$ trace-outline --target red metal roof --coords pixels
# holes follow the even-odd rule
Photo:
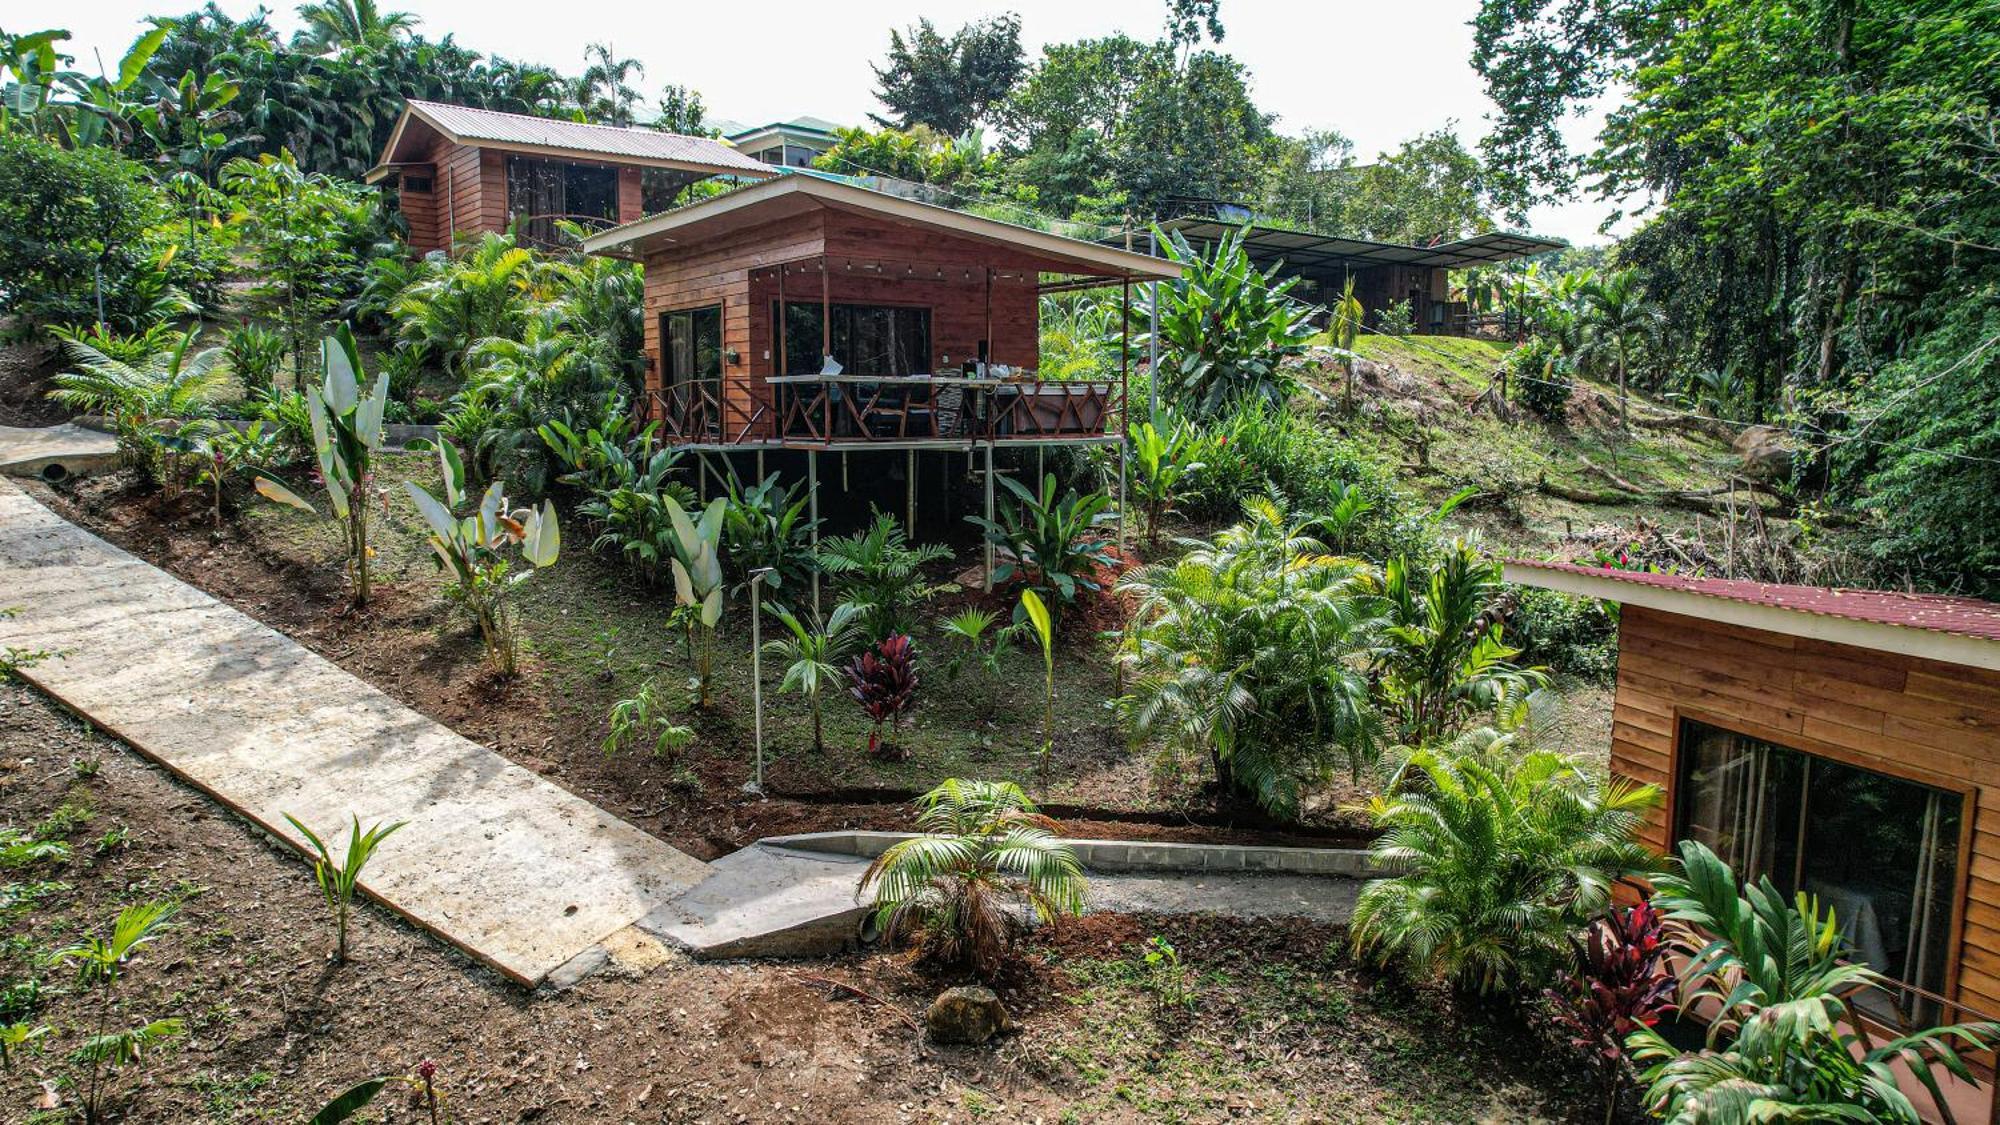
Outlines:
[[[1508,566],[1565,573],[1841,619],[1903,627],[2000,642],[2000,604],[1967,597],[1862,589],[1813,587],[1630,571],[1610,567],[1510,559]]]
[[[461,142],[525,145],[611,159],[625,158],[682,163],[725,172],[773,176],[778,170],[714,139],[663,132],[646,128],[599,125],[502,112],[410,98],[406,108]],[[385,162],[394,156],[385,153]]]

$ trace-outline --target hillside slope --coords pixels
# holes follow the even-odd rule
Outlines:
[[[1477,527],[1500,552],[1538,556],[1579,551],[1580,542],[1609,542],[1611,528],[1636,529],[1640,524],[1699,537],[1698,519],[1713,527],[1733,506],[1746,513],[1754,503],[1769,509],[1770,498],[1743,488],[1727,491],[1744,466],[1718,426],[1670,424],[1671,408],[1636,393],[1632,398],[1633,426],[1626,435],[1618,431],[1615,390],[1596,381],[1580,379],[1562,424],[1544,421],[1508,403],[1497,413],[1488,392],[1510,345],[1467,338],[1368,336],[1357,342],[1356,410],[1350,420],[1341,409],[1344,373],[1327,348],[1315,347],[1296,367],[1299,377],[1324,403],[1320,418],[1375,454],[1411,493],[1437,503],[1467,487],[1478,490],[1449,520],[1455,526]]]

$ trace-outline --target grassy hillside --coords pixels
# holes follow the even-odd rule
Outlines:
[[[1324,421],[1377,453],[1412,493],[1438,502],[1467,486],[1480,491],[1455,514],[1457,523],[1476,526],[1504,550],[1537,555],[1550,553],[1569,534],[1605,524],[1625,526],[1642,519],[1670,528],[1689,528],[1704,500],[1672,501],[1670,494],[1707,492],[1725,484],[1739,463],[1724,440],[1704,432],[1635,423],[1627,435],[1617,429],[1615,391],[1599,382],[1580,380],[1561,424],[1544,421],[1516,407],[1502,418],[1484,397],[1510,345],[1465,338],[1368,336],[1358,342],[1357,407],[1351,420],[1340,409],[1344,374],[1329,352],[1316,347],[1300,365],[1299,374],[1309,388],[1325,398]],[[1634,395],[1634,418],[1659,418],[1667,408]],[[1610,476],[1640,488],[1642,496],[1621,490]],[[1751,495],[1739,492],[1737,502],[1747,504]]]

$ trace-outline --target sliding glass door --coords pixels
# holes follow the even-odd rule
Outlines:
[[[720,421],[723,356],[722,308],[718,305],[668,312],[661,315],[661,336],[664,350],[663,389],[671,429],[687,437],[717,431]]]
[[[1803,890],[1833,910],[1856,959],[1900,982],[1937,994],[1945,993],[1964,813],[1963,794],[1885,775],[1691,720],[1681,721],[1678,835],[1705,843],[1744,877],[1768,877],[1787,897]],[[1907,992],[1903,997],[1906,1013],[1931,1022],[1942,1018],[1935,1004]]]

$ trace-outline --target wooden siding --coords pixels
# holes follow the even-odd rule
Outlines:
[[[438,137],[425,158],[433,163],[428,171],[414,167],[409,171],[432,175],[433,189],[428,195],[403,191],[398,201],[410,225],[408,244],[417,254],[450,247],[453,234],[461,236],[505,232],[511,220],[508,204],[505,151],[455,144]],[[614,168],[618,171],[617,222],[626,223],[643,218],[641,168],[607,162],[573,161],[577,163]]]
[[[739,363],[724,365],[724,427],[732,438],[764,409],[764,419],[749,436],[768,436],[763,427],[776,427],[768,409],[772,389],[762,378],[778,372],[771,311],[779,286],[769,267],[788,262],[815,271],[821,254],[829,255],[831,302],[908,305],[932,309],[931,360],[939,368],[948,354],[954,368],[977,354],[978,341],[987,338],[986,268],[1014,271],[992,285],[991,359],[998,363],[1034,368],[1039,361],[1038,300],[1031,259],[975,241],[921,233],[830,210],[817,210],[768,223],[695,246],[671,245],[645,258],[647,388],[661,390],[665,367],[659,317],[664,312],[720,304],[723,309],[723,349],[738,354]],[[819,275],[793,273],[783,282],[786,300],[820,300],[822,293]],[[849,269],[850,263],[887,264],[932,272],[929,278],[883,276]]]
[[[1671,845],[1672,785],[1677,777],[1679,719],[1690,718],[1882,773],[1966,793],[1970,848],[1959,875],[1965,888],[1955,964],[1947,977],[1947,996],[1990,1016],[2000,1016],[2000,673],[1727,625],[1627,605],[1621,612],[1619,665],[1613,715],[1611,769],[1619,775],[1668,788],[1670,799],[1645,828],[1645,841],[1664,851]]]

